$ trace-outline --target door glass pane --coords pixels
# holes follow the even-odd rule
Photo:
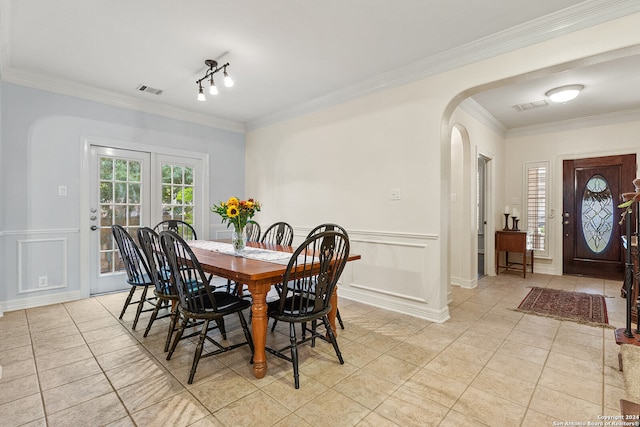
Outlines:
[[[128,162],[126,160],[118,159],[115,162],[115,179],[119,181],[126,181],[127,179],[127,174],[128,170],[127,165]]]
[[[113,183],[109,182],[101,182],[100,185],[100,203],[110,203],[113,199]]]
[[[608,183],[604,177],[600,175],[595,175],[588,180],[583,194],[581,206],[582,208],[582,230],[584,238],[589,249],[595,253],[599,253],[605,250],[611,239],[614,225],[614,206],[612,194]]]
[[[128,196],[129,196],[128,200],[129,204],[139,204],[140,202],[140,184],[134,183],[130,183],[128,186]]]
[[[162,184],[171,183],[172,173],[172,169],[170,165],[162,165],[161,169],[162,175]]]
[[[126,195],[127,184],[125,183],[115,183],[115,195],[114,199],[115,203],[126,203],[127,198]]]
[[[100,161],[100,172],[101,178],[106,179],[112,179],[113,175],[113,160],[108,158],[101,158]]]

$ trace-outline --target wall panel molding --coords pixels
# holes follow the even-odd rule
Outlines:
[[[391,298],[387,295],[365,292],[357,287],[347,287],[343,286],[338,289],[339,297],[384,309],[400,313],[409,315],[438,323],[442,323],[450,318],[448,307],[438,310],[430,308],[423,303],[417,302],[405,297],[401,298]]]
[[[41,239],[17,240],[18,288],[18,294],[37,292],[43,292],[68,287],[68,238],[47,238]],[[40,283],[40,278],[44,278],[45,284]]]

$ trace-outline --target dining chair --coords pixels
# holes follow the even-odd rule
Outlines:
[[[154,229],[157,233],[168,230],[172,231],[176,233],[185,240],[197,240],[197,235],[195,230],[192,225],[184,221],[175,219],[171,219],[162,221],[155,226]]]
[[[341,226],[337,224],[331,223],[325,223],[315,227],[308,233],[307,238],[311,237],[317,234],[319,234],[325,231],[337,231],[343,233],[348,240],[348,234],[345,229]],[[336,318],[338,322],[341,329],[344,329],[344,324],[340,315],[339,308],[336,308]],[[282,284],[279,284],[274,287],[279,294],[282,288]],[[271,329],[272,333],[274,331],[277,325],[277,320],[274,320]],[[303,329],[303,335],[304,333],[304,327]]]
[[[248,241],[259,242],[260,240],[261,233],[261,229],[260,225],[256,221],[250,220],[248,220],[245,229]]]
[[[337,231],[341,232],[348,238],[348,234],[346,230],[341,226],[337,224],[331,223],[325,223],[317,226],[308,233],[307,238],[319,233],[326,231]],[[341,329],[344,329],[344,324],[341,318],[339,307],[336,310],[336,318],[338,322]]]
[[[254,347],[252,338],[242,311],[250,307],[251,302],[225,291],[217,291],[210,286],[210,282],[197,258],[186,242],[177,234],[171,231],[162,231],[160,235],[161,245],[168,260],[171,274],[178,292],[180,302],[181,322],[166,359],[170,360],[180,339],[183,335],[186,327],[191,327],[193,323],[202,321],[197,344],[189,376],[188,383],[192,384],[197,367],[201,358],[211,356],[235,349],[244,345],[249,345],[251,352],[251,363],[253,358]],[[224,346],[210,335],[209,323],[213,320],[220,325],[225,316],[235,313],[238,315],[244,334],[245,340]],[[211,342],[217,349],[203,354],[205,340]]]
[[[133,322],[132,329],[135,329],[141,313],[151,311],[156,307],[144,309],[144,304],[147,303],[155,306],[154,302],[155,298],[147,299],[148,288],[154,286],[147,262],[133,239],[127,231],[121,225],[112,225],[111,229],[127,274],[127,283],[132,286],[130,290],[118,319],[122,319],[129,305],[137,304],[136,314]],[[139,301],[132,301],[134,294],[137,288],[142,288],[142,293]]]
[[[156,306],[152,313],[143,336],[146,338],[155,320],[169,316],[170,318],[170,323],[165,345],[164,352],[168,351],[172,336],[176,329],[176,325],[178,314],[178,307],[179,297],[178,292],[172,280],[168,262],[161,246],[159,236],[155,231],[148,227],[140,227],[137,233],[141,248],[146,257],[150,273],[155,286],[154,293],[158,299]],[[171,305],[169,314],[158,317],[159,311],[163,306],[165,307],[170,304]]]
[[[290,345],[279,349],[265,348],[268,352],[292,363],[294,376],[295,388],[299,388],[298,346],[309,341],[313,347],[317,338],[331,343],[340,363],[345,364],[327,316],[331,309],[330,300],[338,280],[347,261],[350,247],[348,238],[342,233],[334,231],[325,231],[309,237],[294,251],[283,276],[283,283],[292,284],[283,288],[278,299],[267,304],[267,315],[276,320],[289,323],[289,331]],[[301,324],[306,332],[311,332],[310,336],[303,336],[298,341],[295,324]],[[318,320],[322,321],[326,329],[326,335],[317,331],[316,326]],[[305,327],[310,321],[311,329]],[[290,355],[285,354],[286,349],[290,351]]]
[[[285,222],[276,222],[269,227],[264,233],[260,241],[264,243],[269,243],[287,246],[291,246],[293,240],[293,236],[294,232],[292,226]]]

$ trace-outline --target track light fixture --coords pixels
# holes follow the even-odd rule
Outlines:
[[[217,61],[209,59],[205,60],[205,64],[209,67],[207,71],[203,77],[196,81],[199,89],[197,99],[200,101],[205,101],[206,99],[203,89],[202,82],[208,79],[210,84],[209,91],[210,95],[216,95],[219,93],[218,89],[215,84],[214,79],[214,74],[222,70],[224,77],[224,82],[226,87],[233,87],[233,81],[227,72],[227,67],[229,66],[229,62],[219,67]]]

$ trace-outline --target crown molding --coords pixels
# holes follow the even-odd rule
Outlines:
[[[616,124],[634,121],[640,121],[640,109],[636,109],[619,112],[609,113],[560,121],[520,127],[511,129],[507,128],[496,118],[479,104],[471,98],[467,98],[459,104],[462,109],[483,124],[500,135],[505,138],[509,138],[564,131]]]
[[[504,138],[509,130],[494,116],[472,98],[465,98],[458,106],[478,120],[483,124]]]
[[[560,11],[525,23],[430,57],[426,58],[392,71],[380,74],[356,84],[315,99],[247,123],[247,130],[254,130],[310,113],[386,89],[396,87],[431,76],[515,50],[635,13],[640,12],[640,2],[633,0],[589,0]]]
[[[618,112],[579,118],[561,121],[521,127],[507,130],[505,134],[505,138],[512,138],[547,133],[557,132],[603,126],[635,121],[640,121],[640,109],[627,110],[629,111]]]

